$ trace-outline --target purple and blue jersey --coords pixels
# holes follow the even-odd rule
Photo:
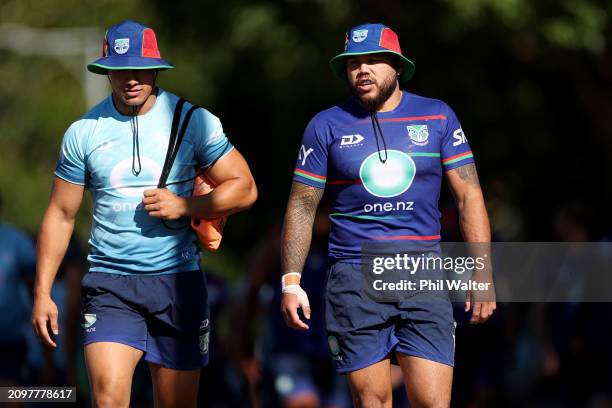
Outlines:
[[[354,98],[317,114],[307,126],[302,141],[293,180],[314,187],[328,190],[332,200],[332,211],[330,215],[332,226],[329,242],[329,254],[332,259],[348,262],[359,262],[364,244],[373,242],[398,241],[426,241],[435,243],[440,240],[440,213],[438,207],[443,172],[474,162],[473,155],[456,115],[448,105],[441,101],[403,92],[401,102],[393,111],[377,113],[384,140],[376,136],[370,115]]]

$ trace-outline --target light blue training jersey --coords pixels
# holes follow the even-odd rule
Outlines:
[[[86,186],[93,198],[93,219],[89,242],[91,248],[88,257],[91,272],[102,272],[122,274],[163,274],[194,270],[199,267],[199,250],[195,244],[196,238],[186,220],[166,222],[172,229],[165,226],[160,219],[149,216],[142,203],[143,191],[157,187],[167,151],[174,109],[179,97],[159,88],[156,102],[150,111],[137,117],[138,134],[141,169],[139,175],[134,174],[133,167],[138,170],[138,155],[134,150],[134,117],[122,115],[115,109],[111,95],[69,127],[64,136],[55,175],[68,182]],[[233,149],[223,131],[220,119],[201,107],[194,111],[168,179],[168,184],[193,178],[197,168],[209,166]],[[171,191],[182,196],[191,196],[193,188],[193,181],[167,186]],[[184,103],[183,118],[192,104]]]

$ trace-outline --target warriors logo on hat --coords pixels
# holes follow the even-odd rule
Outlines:
[[[366,24],[352,28],[346,33],[345,42],[345,48],[344,52],[334,57],[330,62],[330,66],[336,75],[345,80],[347,79],[346,72],[346,58],[350,56],[359,55],[381,53],[390,53],[396,55],[399,59],[403,66],[399,81],[403,83],[411,78],[415,69],[414,63],[405,57],[402,53],[397,34],[392,30],[382,24]]]
[[[171,63],[161,58],[156,39],[155,33],[152,29],[133,21],[127,20],[110,27],[103,40],[103,47],[102,58],[88,64],[87,69],[91,72],[98,74],[107,74],[109,70],[162,70],[174,68]]]

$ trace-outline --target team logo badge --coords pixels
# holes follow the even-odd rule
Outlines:
[[[123,39],[115,39],[115,42],[114,49],[117,54],[124,54],[128,51],[129,47],[129,38],[125,38]]]
[[[97,318],[96,314],[84,314],[83,317],[84,321],[82,324],[82,328],[86,329],[89,328],[95,324],[97,320]]]
[[[363,29],[361,30],[357,30],[353,31],[352,39],[355,43],[359,43],[365,40],[366,39],[368,34],[368,30],[367,29]]]
[[[360,178],[365,189],[372,195],[385,198],[398,196],[409,189],[415,177],[416,171],[416,165],[412,158],[405,153],[397,150],[387,150],[387,160],[383,163],[379,158],[379,152],[373,153],[362,162],[359,172]]]
[[[407,129],[409,137],[415,145],[421,146],[425,146],[429,143],[428,138],[429,135],[427,125],[408,125]]]
[[[331,352],[333,356],[338,356],[340,352],[340,349],[338,341],[336,337],[332,335],[328,337],[328,343],[330,351]]]

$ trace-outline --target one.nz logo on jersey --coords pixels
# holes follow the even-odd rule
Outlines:
[[[363,161],[360,167],[359,174],[360,178],[365,189],[371,194],[378,197],[388,198],[397,196],[409,189],[413,182],[416,174],[416,166],[412,158],[405,153],[397,150],[389,150],[385,153],[377,152],[370,155]],[[387,155],[386,160],[381,160],[381,155]]]

